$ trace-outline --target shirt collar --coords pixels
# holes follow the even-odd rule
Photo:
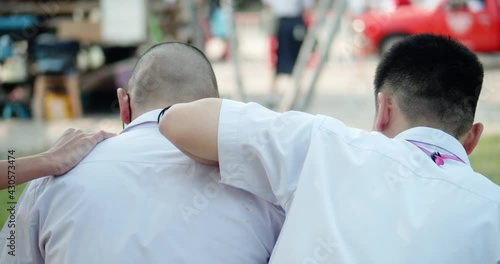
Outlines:
[[[158,116],[162,110],[163,109],[155,109],[157,110],[153,110],[146,113],[133,120],[130,124],[128,124],[125,128],[120,134],[124,133],[128,131],[133,128],[142,124],[154,122],[155,123],[157,123],[157,120]]]
[[[467,154],[463,146],[457,139],[450,135],[440,130],[432,128],[424,127],[415,127],[402,132],[394,138],[399,139],[410,140],[422,142],[427,144],[434,145],[438,147],[446,150],[462,159],[466,164],[470,166],[470,162]]]

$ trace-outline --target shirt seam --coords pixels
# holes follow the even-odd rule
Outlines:
[[[289,208],[288,206],[291,200],[291,199],[295,197],[295,193],[296,193],[298,188],[298,184],[297,183],[297,187],[296,187],[294,192],[292,192],[286,200],[283,206],[282,207],[283,209],[288,208]]]
[[[383,156],[391,160],[404,167],[413,173],[417,177],[429,180],[434,180],[441,181],[447,183],[472,194],[483,199],[493,203],[500,208],[500,203],[497,202],[489,198],[472,191],[461,186],[455,183],[439,178],[432,178],[424,176],[416,172],[412,169],[408,167],[408,166],[389,156],[376,150],[364,148],[360,146],[354,145],[345,140],[342,136],[338,134],[338,132],[332,130],[325,126],[324,127],[325,119],[323,119],[319,125],[318,130],[325,130],[335,135],[348,145],[352,147],[364,150],[373,152]]]
[[[302,179],[301,178],[302,172],[304,169],[304,164],[302,164],[301,169],[301,171],[299,175],[299,179],[297,180],[297,184],[294,189],[294,191],[290,193],[286,199],[283,205],[281,205],[283,209],[288,208],[288,205],[292,199],[293,198],[295,198],[295,195],[299,187],[299,184]],[[312,126],[313,126],[310,131],[308,141],[309,143],[307,147],[307,152],[309,152],[311,148],[311,144],[314,132],[314,117],[312,117]],[[271,186],[273,193],[275,192],[273,186]],[[307,153],[304,159],[304,160],[307,159],[307,155],[308,157]],[[321,121],[320,126],[322,123]]]
[[[224,100],[221,109],[221,115],[230,115],[231,117],[235,117],[236,123],[231,124],[223,120],[234,120],[230,118],[221,119],[217,136],[219,149],[229,149],[220,146],[237,146],[236,148],[232,148],[222,156],[219,153],[219,159],[223,157],[224,165],[235,163],[235,164],[240,163],[244,156],[241,154],[240,143],[241,118],[243,115],[243,109],[249,104],[241,105],[237,105],[234,101]],[[233,178],[225,172],[225,168],[221,168],[219,182],[248,192],[271,204],[283,207],[279,199],[277,198],[275,188],[271,182],[270,176],[265,172],[264,175],[270,189],[270,192],[260,190],[254,186],[247,184],[246,178],[249,176],[247,171],[240,168],[238,170],[238,177],[233,177],[239,181],[235,182]],[[225,135],[224,140],[223,141],[219,141],[221,133]]]
[[[45,258],[46,251],[43,248],[43,255],[40,249],[40,236],[42,225],[40,219],[40,214],[36,215],[33,210],[36,210],[36,205],[40,198],[41,193],[40,188],[43,188],[41,184],[46,182],[50,176],[46,176],[33,181],[28,184],[31,186],[27,186],[23,192],[28,192],[25,194],[30,196],[30,201],[28,205],[29,207],[28,214],[29,212],[29,228],[35,223],[36,226],[38,226],[38,231],[36,234],[37,241],[36,242],[36,250],[39,255],[43,258]],[[32,189],[30,192],[30,188]]]

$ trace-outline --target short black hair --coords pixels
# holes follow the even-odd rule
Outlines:
[[[409,37],[394,45],[384,57],[377,68],[375,79],[375,96],[382,91],[386,91],[392,94],[397,102],[400,109],[412,126],[431,126],[442,130],[458,138],[467,133],[473,125],[478,100],[482,86],[484,74],[483,67],[476,55],[463,45],[449,37],[427,34],[422,34]]]
[[[151,103],[161,101],[167,104],[183,103],[211,97],[219,97],[218,88],[216,77],[211,64],[202,51],[191,45],[180,42],[166,42],[153,46],[140,57],[135,66],[131,77],[127,89],[137,107],[146,107]]]

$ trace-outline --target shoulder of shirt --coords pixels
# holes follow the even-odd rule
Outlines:
[[[28,206],[29,210],[24,212],[28,212],[32,210],[31,209],[35,207],[35,204],[41,195],[51,183],[54,177],[55,176],[48,176],[36,179],[29,182],[23,191],[21,197],[18,202],[19,202],[19,206]]]
[[[362,134],[370,134],[370,132],[361,129],[349,127],[341,121],[335,118],[327,116],[321,115],[314,116],[314,121],[316,129],[321,130],[328,131],[333,134],[343,135],[347,137],[353,137],[358,136]]]
[[[321,131],[332,134],[334,134],[342,139],[347,144],[376,152],[389,158],[401,164],[406,166],[397,155],[389,155],[392,153],[386,153],[372,146],[366,147],[368,142],[372,142],[378,144],[390,144],[396,140],[387,137],[379,133],[367,131],[346,126],[343,122],[334,118],[327,116],[317,115],[319,116],[315,116],[315,129]],[[442,178],[429,178],[429,180],[439,180],[460,189],[488,202],[494,203],[497,207],[500,207],[500,186],[494,183],[482,174],[475,172],[469,165],[467,171],[462,171],[466,176],[465,182],[460,182],[453,180],[446,180]],[[413,170],[412,171],[416,176],[424,177],[417,172]]]
[[[471,178],[472,183],[469,187],[464,189],[496,204],[496,206],[500,208],[500,186],[493,182],[488,178],[480,173],[476,172],[471,168],[471,173],[469,173]]]
[[[59,188],[64,185],[73,182],[78,176],[86,177],[81,172],[87,172],[96,168],[95,165],[104,166],[114,166],[118,163],[138,165],[143,164],[157,164],[167,166],[176,166],[197,167],[201,170],[209,170],[213,168],[202,164],[195,162],[180,151],[166,139],[162,137],[147,137],[152,140],[162,140],[154,143],[154,147],[158,147],[158,150],[164,150],[164,152],[156,151],[154,155],[168,155],[166,159],[158,159],[151,160],[149,152],[147,156],[137,152],[137,155],[125,155],[120,147],[125,146],[127,150],[134,149],[128,146],[132,132],[127,133],[110,138],[100,143],[78,164],[72,170],[61,176],[48,176],[31,181],[27,186],[22,194],[26,196],[23,203],[32,205],[41,195],[49,190],[59,193],[64,193],[64,188]],[[102,170],[101,166],[96,170]]]
[[[134,130],[108,139],[98,144],[77,166],[89,164],[109,162],[122,162],[136,163],[166,164],[171,163],[191,165],[196,163],[186,156],[156,130],[150,132],[146,132],[139,130]],[[163,154],[167,155],[171,159],[162,160],[154,158]],[[149,152],[150,149],[154,152]]]

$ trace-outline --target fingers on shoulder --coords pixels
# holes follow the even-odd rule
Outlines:
[[[83,130],[74,128],[69,128],[65,130],[62,137],[63,137],[71,139],[76,139],[81,137],[85,134]]]
[[[69,128],[64,131],[64,132],[59,138],[55,144],[56,146],[60,144],[67,144],[73,141],[81,135],[83,134],[83,131],[78,129],[73,128]]]
[[[115,134],[101,130],[95,133],[90,133],[86,135],[86,140],[87,140],[93,144],[96,144],[100,142],[105,139],[115,136],[117,135]]]
[[[93,133],[87,133],[80,129],[68,128],[64,133],[61,139],[61,143],[75,146],[94,146],[98,143],[105,139],[115,136],[116,134],[108,132],[101,130],[97,132]]]
[[[83,133],[84,132],[80,129],[74,128],[67,128],[63,134],[64,136],[64,134],[68,135],[66,134],[74,135]]]

